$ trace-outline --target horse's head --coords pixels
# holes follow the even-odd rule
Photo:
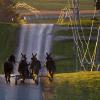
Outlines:
[[[13,54],[9,56],[8,61],[12,63],[15,63],[15,56]]]
[[[37,55],[37,53],[33,54],[32,52],[32,56],[36,57]]]
[[[48,53],[46,52],[47,57],[45,58],[48,60],[52,58],[51,55],[51,53]]]
[[[36,60],[37,58],[36,59],[37,53],[35,54],[32,53],[32,57],[31,60]]]
[[[25,54],[21,53],[22,58],[21,56],[22,61],[23,60],[26,60],[27,58]]]

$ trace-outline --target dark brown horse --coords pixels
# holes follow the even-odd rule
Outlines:
[[[53,59],[50,54],[47,54],[46,61],[46,67],[50,75],[50,76],[52,80],[55,72],[56,72],[56,68],[55,63]]]
[[[30,73],[33,77],[34,75],[34,69],[35,63],[37,58],[36,57],[37,54],[34,55],[32,52],[32,55],[30,67]],[[34,81],[34,76],[33,79]]]
[[[12,54],[4,64],[4,71],[5,75],[6,83],[10,83],[10,76],[13,71],[14,66],[15,62],[15,56],[13,55]]]
[[[29,76],[29,72],[28,67],[29,65],[26,60],[26,58],[27,60],[26,55],[21,54],[22,56],[21,60],[19,64],[18,71],[20,73],[20,77],[24,80],[21,81],[24,83],[26,77],[27,78]]]
[[[38,75],[41,68],[41,63],[36,57],[36,53],[34,56],[32,53],[32,56],[31,61],[32,59],[30,66],[31,74],[33,77],[33,81],[35,79],[35,83],[38,84]],[[36,76],[37,77],[35,77],[35,76]]]

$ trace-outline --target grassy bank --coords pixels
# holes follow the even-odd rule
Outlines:
[[[55,79],[53,83],[51,84],[53,84],[52,93],[52,97],[51,95],[50,100],[100,100],[100,72],[78,72],[74,73],[69,73],[57,74],[55,75]]]
[[[5,60],[6,60],[9,55],[15,52],[17,46],[18,34],[19,26],[16,24],[10,24],[0,23],[0,73],[2,73],[3,69],[3,64]]]

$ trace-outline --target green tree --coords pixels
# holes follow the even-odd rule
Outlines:
[[[1,21],[7,22],[16,21],[16,18],[17,16],[14,9],[13,8],[14,4],[15,3],[10,0],[0,0],[0,21]]]

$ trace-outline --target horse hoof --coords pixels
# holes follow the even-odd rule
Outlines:
[[[8,84],[8,81],[6,81],[6,84]]]
[[[10,80],[8,82],[10,85]]]
[[[38,86],[38,80],[35,80],[35,82]]]
[[[22,80],[21,79],[21,83],[24,84],[26,82]]]
[[[36,78],[32,77],[33,80],[36,80],[34,79]]]
[[[49,78],[49,81],[52,82],[53,80],[53,78]]]
[[[15,85],[17,85],[17,79],[15,82]]]

